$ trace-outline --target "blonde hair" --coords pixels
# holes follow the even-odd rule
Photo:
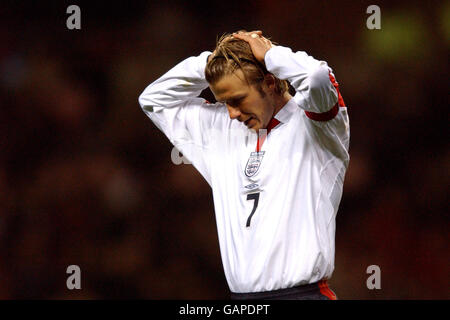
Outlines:
[[[232,73],[238,69],[241,69],[249,85],[256,85],[261,93],[261,85],[266,74],[270,74],[267,70],[265,66],[256,59],[253,54],[250,46],[246,41],[232,37],[232,34],[223,34],[217,42],[216,47],[205,68],[205,75],[206,79],[209,84],[214,84],[224,76]],[[274,75],[275,83],[275,92],[280,95],[284,94],[288,89],[288,85],[287,81],[278,79]]]

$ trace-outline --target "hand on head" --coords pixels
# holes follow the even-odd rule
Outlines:
[[[239,31],[232,34],[232,37],[246,41],[250,45],[252,52],[255,57],[260,63],[264,64],[264,59],[265,55],[269,49],[273,47],[272,42],[268,39],[264,37],[262,31],[258,30],[254,31],[248,32],[243,31]]]
[[[250,46],[253,54],[258,61],[264,65],[264,57],[268,50],[274,46],[271,41],[263,36],[263,32],[259,30],[249,32],[240,30],[234,33],[221,40],[222,42],[231,40],[232,39],[239,39],[247,42]],[[208,63],[216,54],[216,49],[208,58]]]

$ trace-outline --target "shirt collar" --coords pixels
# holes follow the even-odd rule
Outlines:
[[[282,123],[287,123],[297,108],[297,106],[294,99],[292,97],[277,113],[274,117],[274,118],[278,120]]]

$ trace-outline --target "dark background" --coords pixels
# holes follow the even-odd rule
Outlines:
[[[137,98],[146,86],[184,58],[214,49],[216,38],[225,32],[259,29],[281,45],[304,51],[326,62],[333,68],[349,111],[351,126],[350,163],[337,220],[336,243],[336,267],[330,284],[340,299],[449,299],[448,198],[450,152],[448,144],[448,89],[450,29],[450,1],[444,1],[334,1],[170,1],[32,2],[1,1],[0,14],[0,299],[227,299],[228,291],[220,259],[211,192],[207,184],[191,165],[174,165],[170,157],[172,146],[140,109]],[[66,289],[66,268],[73,264],[81,267],[82,290]],[[381,7],[381,30],[368,30],[366,9],[371,3]],[[81,8],[81,30],[68,30],[66,9],[72,3]],[[377,264],[381,270],[381,290],[368,290],[366,268]]]

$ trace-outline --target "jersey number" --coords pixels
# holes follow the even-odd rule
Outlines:
[[[247,200],[254,200],[253,207],[253,208],[247,220],[246,227],[249,227],[250,225],[251,219],[257,208],[259,200],[259,193],[254,193],[252,194],[248,194],[247,196]]]

